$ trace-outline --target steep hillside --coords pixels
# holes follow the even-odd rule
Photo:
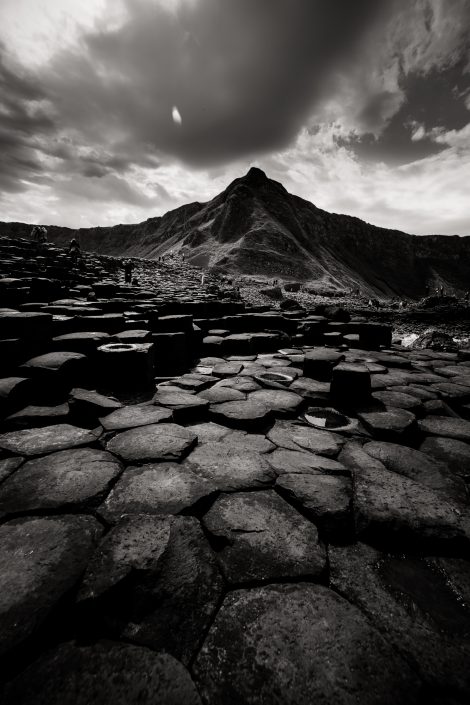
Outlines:
[[[74,236],[78,236],[83,249],[108,254],[154,258],[169,251],[184,251],[190,261],[219,271],[303,280],[315,280],[331,286],[357,286],[369,293],[418,297],[424,295],[426,286],[434,287],[440,285],[462,291],[470,287],[470,238],[435,236],[418,237],[373,226],[353,217],[329,213],[298,197],[289,194],[281,184],[271,180],[260,169],[250,169],[248,174],[230,184],[222,193],[206,204],[191,203],[140,224],[73,230],[49,225],[50,239],[64,245]],[[18,223],[0,223],[0,234],[28,235],[32,226]]]

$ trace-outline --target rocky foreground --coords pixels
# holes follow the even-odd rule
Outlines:
[[[287,704],[328,703],[464,705],[470,696],[470,519],[467,500],[470,475],[470,355],[466,352],[407,351],[392,345],[391,327],[351,317],[343,308],[327,307],[321,317],[303,308],[281,311],[242,303],[235,292],[216,279],[201,281],[201,273],[178,259],[136,267],[140,285],[124,285],[119,260],[88,255],[78,268],[60,247],[41,249],[22,239],[0,241],[0,413],[0,650],[2,654],[2,703],[56,703]]]

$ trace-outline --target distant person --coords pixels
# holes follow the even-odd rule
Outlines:
[[[31,234],[30,236],[33,241],[38,242],[39,240],[40,227],[38,226],[34,226],[31,232]]]
[[[132,281],[133,263],[129,260],[128,260],[124,262],[125,283],[131,283]]]
[[[43,226],[39,228],[38,241],[43,244],[47,243],[47,229]]]
[[[74,266],[76,266],[80,257],[81,252],[80,251],[80,246],[78,242],[75,238],[72,238],[72,239],[69,244],[69,255],[71,259]]]

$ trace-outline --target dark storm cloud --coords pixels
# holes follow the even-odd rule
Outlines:
[[[63,121],[77,129],[90,140],[108,139],[134,143],[143,158],[145,148],[170,154],[188,162],[208,164],[285,146],[298,132],[315,101],[327,87],[331,71],[342,63],[378,11],[376,0],[329,0],[325,2],[310,0],[206,0],[182,2],[174,12],[159,3],[127,0],[128,18],[118,30],[90,34],[81,42],[86,51],[62,52],[52,63],[45,78],[48,91],[54,94],[54,103]],[[172,106],[177,106],[182,117],[182,125],[175,124],[171,118]]]
[[[36,140],[39,135],[50,134],[54,129],[54,123],[47,114],[46,95],[38,85],[17,66],[8,63],[4,44],[0,42],[0,152],[1,156],[0,179],[0,190],[11,192],[23,190],[24,186],[19,182],[23,177],[33,180],[41,176],[43,169],[36,150]]]

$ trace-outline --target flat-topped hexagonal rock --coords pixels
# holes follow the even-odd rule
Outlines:
[[[316,474],[321,473],[335,475],[349,475],[348,471],[341,463],[329,458],[307,452],[279,449],[266,456],[269,463],[277,475],[297,473]]]
[[[34,456],[95,443],[101,434],[101,430],[89,430],[66,424],[58,424],[51,426],[15,431],[0,435],[0,448],[18,454],[29,456]]]
[[[428,416],[418,422],[419,429],[425,434],[433,436],[440,436],[452,438],[466,442],[470,442],[470,422],[462,419],[439,416]]]
[[[354,536],[351,505],[352,493],[352,487],[350,478],[338,476],[320,475],[296,473],[280,475],[276,483],[276,489],[293,504],[301,508],[304,514],[311,518],[321,530],[322,534],[330,540],[351,540]]]
[[[216,554],[225,576],[232,583],[238,583],[305,576],[318,577],[324,569],[326,562],[326,554],[324,549],[319,543],[316,527],[303,517],[273,491],[222,495],[204,517],[203,521],[207,530],[219,539],[223,539],[226,545]]]
[[[277,416],[292,416],[296,414],[304,402],[302,397],[290,391],[265,389],[253,392],[249,396],[249,400],[262,403]]]
[[[99,509],[100,514],[104,516],[109,522],[115,522],[122,514],[176,514],[183,510],[190,508],[202,498],[211,495],[215,490],[214,485],[205,478],[197,474],[185,466],[174,463],[160,463],[127,468],[122,476]]]
[[[403,705],[418,704],[419,682],[409,666],[374,628],[372,624],[360,611],[334,592],[320,585],[298,584],[294,585],[273,585],[247,590],[238,590],[227,595],[194,666],[195,678],[205,702],[209,705],[251,705],[256,702],[289,705],[316,703],[340,703],[344,705],[394,705],[398,702]]]
[[[365,444],[363,448],[367,453],[381,462],[389,470],[405,476],[437,491],[443,492],[451,499],[466,502],[466,493],[464,483],[454,476],[443,462],[439,462],[419,451],[402,445],[382,442],[371,442]]]
[[[329,547],[329,555],[332,586],[360,609],[404,658],[413,664],[420,676],[430,687],[438,687],[441,692],[446,692],[451,688],[460,695],[459,700],[466,701],[470,693],[470,674],[467,664],[470,658],[470,646],[467,636],[470,629],[470,613],[466,602],[462,597],[453,569],[456,559],[422,559],[410,556],[385,556],[367,545],[359,544],[347,548]],[[468,567],[465,582],[469,585],[468,562],[460,561]]]
[[[470,546],[470,516],[468,512],[448,501],[442,494],[408,478],[389,471],[374,458],[375,465],[360,464],[353,468],[353,502],[356,530],[358,535],[375,544],[402,548],[423,547],[437,552],[452,549],[466,554]]]
[[[115,705],[152,705],[157,702],[172,705],[201,705],[200,698],[188,672],[181,663],[167,653],[155,653],[146,648],[114,642],[106,641],[88,646],[81,646],[71,643],[65,643],[48,652],[26,670],[25,674],[17,677],[7,689],[4,705],[22,704],[29,705],[91,705],[111,702]]]
[[[7,479],[12,473],[20,467],[24,460],[24,458],[20,456],[16,456],[0,460],[0,483]]]
[[[333,433],[316,429],[309,426],[297,424],[290,422],[278,420],[267,434],[267,438],[279,447],[289,450],[307,450],[320,455],[331,457],[335,457],[339,452],[343,443],[342,437]]]
[[[135,428],[148,425],[171,421],[173,417],[173,413],[170,409],[153,405],[133,405],[123,407],[116,410],[101,419],[100,422],[106,431],[110,431]]]
[[[466,478],[470,478],[470,444],[451,438],[428,436],[420,446],[420,450],[429,456],[443,462],[457,476]]]
[[[73,388],[70,393],[69,402],[74,412],[87,418],[91,417],[96,418],[102,417],[114,411],[123,407],[123,404],[116,399],[105,396],[93,390]]]
[[[114,456],[103,451],[87,448],[81,448],[62,451],[28,461],[0,486],[0,515],[4,514],[25,513],[72,506],[81,506],[93,504],[105,493],[109,485],[120,473],[121,466]]]
[[[413,412],[419,411],[422,407],[422,402],[415,396],[405,393],[386,390],[387,391],[381,391],[375,392],[372,396],[375,400],[382,404],[387,408],[391,408],[404,409]]]
[[[197,443],[197,436],[190,430],[176,424],[163,423],[144,426],[129,430],[118,434],[107,443],[107,449],[127,462],[175,461],[179,460]]]
[[[375,411],[360,413],[357,415],[366,428],[375,437],[386,440],[393,440],[401,437],[411,429],[416,420],[414,414],[409,411],[402,409],[395,409],[390,407],[385,411]]]
[[[19,644],[39,627],[60,598],[75,585],[83,571],[103,529],[94,518],[78,515],[72,516],[45,518],[38,517],[13,520],[0,526],[0,625],[0,653],[3,654]]]
[[[234,491],[255,488],[261,488],[274,484],[276,476],[270,465],[262,454],[245,450],[240,446],[231,445],[223,439],[219,442],[209,442],[197,447],[182,464],[183,469],[187,467],[201,477],[209,481],[218,491]]]
[[[308,352],[305,354],[303,370],[305,375],[312,378],[323,381],[330,382],[334,366],[341,362],[344,358],[343,354],[320,348]]]
[[[237,376],[220,380],[211,389],[226,388],[230,388],[246,394],[261,389],[260,385],[250,376]]]
[[[198,418],[209,406],[209,401],[203,398],[199,395],[191,394],[184,391],[165,391],[165,387],[160,387],[153,399],[154,403],[170,409],[173,411],[175,419],[183,421]]]
[[[263,403],[250,399],[242,401],[235,401],[211,405],[210,416],[216,421],[231,427],[246,429],[257,429],[267,424],[272,417],[272,410]]]
[[[64,403],[53,406],[41,406],[31,405],[23,408],[7,417],[4,422],[5,428],[12,429],[18,429],[32,427],[34,428],[54,424],[52,423],[68,422],[70,415],[69,403]]]
[[[198,444],[201,444],[213,441],[218,441],[229,434],[232,430],[224,426],[211,422],[203,422],[201,423],[191,424],[186,427],[198,436]]]
[[[246,394],[231,387],[213,387],[199,393],[199,396],[207,400],[212,404],[223,403],[231,401],[237,401],[246,399]]]
[[[214,613],[222,593],[223,583],[214,555],[197,520],[191,517],[179,517],[137,515],[123,517],[100,544],[87,569],[78,597],[83,606],[91,610],[93,619],[116,637],[168,652],[187,664],[195,653]]]

